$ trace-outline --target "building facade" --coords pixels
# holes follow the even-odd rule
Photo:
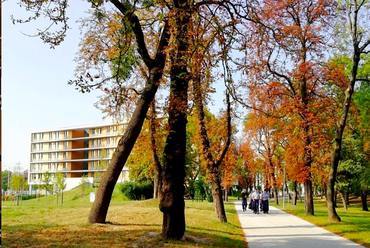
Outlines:
[[[30,186],[43,184],[43,179],[48,172],[52,181],[57,173],[64,173],[66,185],[66,190],[72,189],[81,183],[82,178],[92,183],[98,178],[108,165],[119,140],[123,133],[125,126],[124,124],[107,125],[72,128],[31,133],[31,155],[28,181]],[[128,171],[125,167],[120,176],[119,181],[127,180],[128,176]]]

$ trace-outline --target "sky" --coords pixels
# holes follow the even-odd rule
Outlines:
[[[74,22],[87,13],[82,12],[88,8],[88,4],[77,0],[72,1],[74,6],[69,8],[70,25],[71,27],[64,42],[54,49],[50,49],[48,45],[43,43],[39,38],[27,36],[23,34],[33,35],[37,28],[45,27],[45,23],[21,24],[13,25],[10,18],[11,15],[20,16],[23,12],[17,5],[15,0],[2,2],[3,41],[2,46],[2,124],[2,163],[3,169],[14,168],[18,163],[26,169],[30,159],[30,146],[31,132],[41,130],[83,125],[91,125],[110,122],[107,120],[102,120],[102,114],[92,105],[97,101],[98,93],[82,94],[66,83],[74,77],[74,60],[81,37],[79,30],[79,25]]]
[[[89,4],[84,1],[77,0],[71,1],[68,11],[69,23],[70,28],[64,41],[61,45],[53,49],[36,37],[31,37],[37,30],[47,26],[46,22],[39,21],[28,24],[12,24],[10,15],[19,16],[24,15],[24,10],[19,8],[16,0],[2,2],[2,28],[3,32],[2,51],[2,138],[2,169],[13,169],[17,166],[27,170],[30,160],[30,146],[31,132],[56,129],[66,127],[110,123],[111,120],[103,119],[102,113],[93,106],[99,97],[97,92],[83,94],[77,91],[66,82],[74,78],[75,57],[78,50],[78,45],[81,39],[79,24],[75,22],[87,14],[86,12],[89,8]],[[222,83],[216,83],[217,93],[214,94],[211,109],[215,114],[223,104],[223,91]]]

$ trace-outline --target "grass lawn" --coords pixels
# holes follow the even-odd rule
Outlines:
[[[107,218],[108,224],[97,224],[91,225],[86,222],[91,204],[88,200],[88,194],[81,192],[81,188],[73,191],[65,193],[65,205],[57,207],[55,196],[44,197],[20,202],[20,206],[15,206],[13,202],[4,202],[2,212],[2,243],[4,247],[154,247],[247,247],[233,203],[226,203],[226,210],[229,223],[223,224],[218,221],[211,203],[205,202],[186,201],[186,235],[184,241],[165,241],[160,238],[162,215],[158,208],[158,200],[132,201],[127,201],[118,194],[114,194]]]
[[[361,205],[357,203],[350,205],[348,210],[346,212],[339,203],[339,208],[337,208],[337,211],[342,220],[340,223],[334,223],[328,221],[327,209],[325,200],[321,200],[317,199],[314,206],[315,210],[315,216],[306,216],[304,212],[304,206],[302,202],[297,203],[297,207],[286,202],[284,211],[295,215],[305,220],[322,227],[332,232],[342,236],[355,242],[363,245],[370,248],[370,212],[362,211],[361,209]],[[275,206],[273,198],[270,203]],[[277,207],[281,209],[282,207],[282,203]]]

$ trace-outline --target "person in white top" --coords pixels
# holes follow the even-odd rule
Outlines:
[[[259,213],[259,208],[260,194],[259,189],[258,189],[254,191],[251,197],[252,197],[252,200],[253,204],[252,202],[253,206],[252,204],[253,211],[256,215],[257,214]]]

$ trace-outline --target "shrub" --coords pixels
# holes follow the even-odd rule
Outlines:
[[[152,183],[148,182],[141,183],[133,182],[126,182],[119,185],[120,192],[121,191],[128,199],[133,200],[137,200],[148,199],[153,197],[153,187]]]

